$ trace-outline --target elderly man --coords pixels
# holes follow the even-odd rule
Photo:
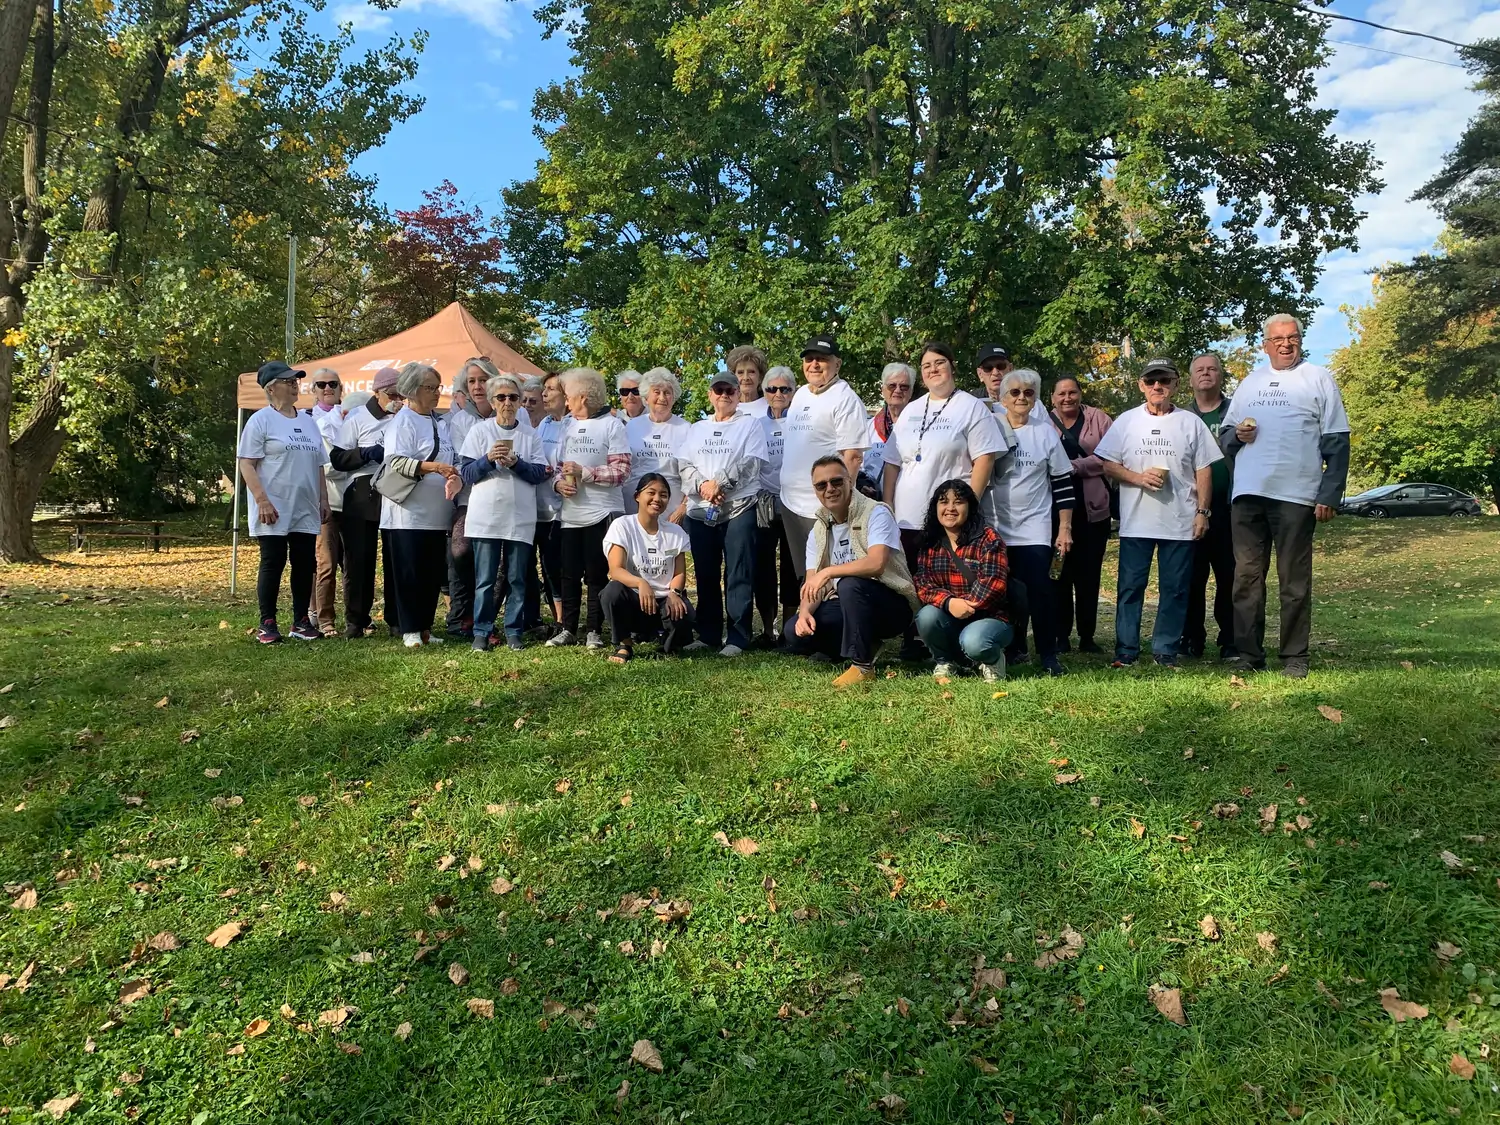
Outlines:
[[[316,570],[310,623],[325,637],[336,637],[336,597],[337,573],[342,568],[344,556],[340,525],[347,475],[330,465],[325,466],[325,487],[328,503],[328,511],[319,531],[316,544]],[[313,371],[311,379],[315,401],[309,412],[318,426],[327,453],[336,446],[343,426],[344,414],[340,406],[343,397],[341,377],[333,368],[323,367]]]
[[[1264,648],[1266,581],[1273,547],[1277,558],[1280,601],[1280,654],[1283,675],[1299,680],[1307,675],[1311,620],[1312,540],[1316,523],[1333,519],[1346,482],[1350,453],[1350,428],[1338,387],[1330,371],[1306,361],[1302,351],[1302,326],[1294,316],[1279,313],[1263,323],[1264,350],[1270,363],[1254,369],[1240,384],[1221,427],[1220,445],[1234,463],[1231,520],[1235,558],[1234,631],[1240,671],[1263,670],[1266,657]]]
[[[1146,403],[1121,414],[1095,448],[1095,455],[1103,462],[1105,475],[1120,486],[1121,519],[1114,668],[1133,666],[1139,656],[1141,616],[1153,552],[1157,557],[1159,599],[1151,643],[1156,664],[1175,669],[1187,606],[1195,541],[1204,537],[1209,527],[1213,463],[1224,457],[1208,427],[1192,412],[1176,409],[1171,401],[1179,376],[1171,360],[1153,359],[1146,364],[1138,384]]]
[[[1016,449],[1016,442],[1006,420],[1007,409],[1003,401],[1002,390],[1006,375],[1015,369],[1006,348],[996,342],[980,345],[976,358],[976,373],[987,394],[987,403],[992,413],[1002,422],[1001,429],[1008,450]],[[1048,411],[1039,393],[1029,415],[1032,421],[1050,422]]]
[[[640,387],[641,373],[633,369],[625,369],[616,375],[616,391],[620,406],[620,416],[622,422],[638,417],[645,412],[645,403]]]
[[[384,460],[384,434],[392,417],[401,409],[404,400],[397,390],[398,371],[389,367],[378,370],[373,382],[373,394],[364,405],[351,410],[329,455],[332,466],[348,475],[343,496],[341,527],[345,549],[345,636],[350,639],[363,638],[371,622],[378,544],[383,544],[386,537],[380,534],[381,496],[373,487],[373,478]],[[394,584],[389,547],[381,547],[383,558],[384,617],[391,632],[397,633]]]
[[[786,527],[788,541],[794,545],[807,543],[822,506],[811,484],[811,468],[821,458],[836,454],[842,457],[853,481],[858,478],[865,450],[870,446],[868,415],[858,395],[840,376],[841,358],[835,338],[827,332],[810,338],[801,353],[805,385],[797,389],[785,419],[781,483],[782,517]],[[802,552],[793,551],[799,580],[805,576]]]
[[[847,687],[875,681],[874,658],[882,640],[901,635],[911,623],[919,603],[901,543],[899,526],[890,508],[857,492],[846,461],[828,454],[815,460],[810,473],[812,488],[821,505],[805,545],[805,577],[798,614],[784,625],[787,648],[790,653],[829,658],[840,655],[851,662],[849,668],[834,679],[834,687]]]
[[[1182,638],[1183,650],[1195,657],[1202,657],[1206,649],[1207,584],[1211,572],[1215,583],[1213,614],[1218,630],[1216,641],[1221,661],[1235,661],[1232,595],[1235,565],[1230,520],[1231,471],[1228,457],[1212,464],[1212,499],[1208,531],[1195,545],[1186,622]],[[1193,396],[1185,409],[1199,416],[1216,437],[1231,400],[1223,394],[1224,372],[1220,357],[1212,351],[1195,356],[1189,368],[1189,387]]]
[[[447,559],[447,588],[449,600],[445,624],[447,634],[456,637],[472,637],[475,584],[473,552],[466,532],[466,519],[471,487],[466,484],[458,495],[453,522],[449,537]],[[455,451],[461,449],[468,434],[479,422],[492,418],[494,411],[486,393],[487,381],[500,373],[486,357],[474,357],[465,361],[453,383],[447,419]]]

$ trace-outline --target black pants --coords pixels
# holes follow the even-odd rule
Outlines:
[[[536,628],[542,625],[542,603],[545,598],[549,612],[561,595],[559,522],[555,521],[538,521],[535,527],[532,563],[528,569],[524,623],[526,629]]]
[[[1272,550],[1276,553],[1280,603],[1280,636],[1278,650],[1282,660],[1307,658],[1310,639],[1313,536],[1316,525],[1315,507],[1257,496],[1239,496],[1231,505],[1231,523],[1236,566],[1233,594],[1235,646],[1241,656],[1256,664],[1264,662],[1266,583]]]
[[[601,594],[608,581],[608,564],[603,548],[604,537],[617,514],[612,514],[594,524],[582,527],[559,527],[562,582],[563,629],[578,634],[584,582],[588,585],[587,613],[585,623],[587,632],[601,632],[602,622]]]
[[[1051,584],[1050,567],[1054,549],[1049,546],[1032,545],[1008,547],[1009,574],[1023,582],[1027,592],[1028,612],[1039,658],[1044,661],[1055,656],[1059,650],[1054,598],[1046,596]],[[1012,648],[1007,651],[1007,659],[1013,663],[1026,653],[1026,615],[1017,614],[1012,623],[1015,630]]]
[[[666,598],[656,598],[656,612],[649,615],[642,609],[637,591],[617,581],[610,581],[605,587],[600,597],[602,608],[608,623],[613,643],[617,646],[630,640],[633,634],[655,635],[659,629],[662,633],[661,651],[665,654],[676,652],[692,642],[694,635],[695,614],[690,602],[687,606],[687,612],[683,618],[673,621],[666,612]]]
[[[447,533],[441,531],[392,529],[386,532],[392,563],[392,574],[395,590],[396,623],[403,634],[430,632],[435,618],[440,591],[447,571]]]
[[[395,627],[395,583],[392,575],[390,551],[384,534],[379,529],[380,497],[371,486],[369,477],[361,477],[352,482],[345,491],[344,510],[341,520],[345,554],[345,623],[350,632],[361,633],[372,621],[377,554],[381,555],[383,564],[384,618],[390,626]]]
[[[307,619],[316,569],[316,533],[289,533],[283,536],[258,536],[260,557],[257,585],[257,595],[261,620],[276,620],[277,602],[282,579],[289,557],[291,565],[291,589],[294,627]]]
[[[809,538],[816,522],[815,518],[803,517],[792,511],[783,507],[781,511],[781,516],[787,539],[791,549],[791,556],[799,588],[797,599],[800,606],[800,585],[806,576],[806,553]]]
[[[800,585],[794,560],[794,549],[788,538],[786,525],[778,512],[770,527],[757,527],[755,545],[754,603],[760,614],[764,634],[771,634],[785,618],[795,616],[800,600]]]
[[[815,632],[809,637],[798,636],[795,631],[796,617],[792,616],[783,625],[788,651],[802,655],[823,652],[830,656],[841,656],[856,665],[872,665],[881,642],[886,639],[903,635],[914,620],[912,608],[903,596],[874,579],[845,577],[837,580],[837,597],[825,600],[814,609]]]
[[[1216,504],[1212,508],[1208,533],[1196,543],[1190,584],[1186,623],[1183,634],[1183,650],[1194,655],[1201,655],[1206,647],[1206,587],[1211,572],[1215,583],[1213,615],[1218,631],[1215,643],[1222,651],[1234,649],[1233,595],[1235,560],[1229,504]]]
[[[466,533],[467,506],[458,509],[448,541],[447,578],[449,600],[445,626],[449,633],[467,635],[472,634],[475,585],[474,556]]]
[[[1060,648],[1067,642],[1073,630],[1076,609],[1077,632],[1080,643],[1094,642],[1096,631],[1102,566],[1110,533],[1109,518],[1089,523],[1081,511],[1075,510],[1073,525],[1073,546],[1065,558],[1060,577],[1052,584],[1055,597],[1056,624]]]

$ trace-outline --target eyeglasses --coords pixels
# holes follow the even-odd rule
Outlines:
[[[338,389],[342,384],[338,381],[317,381],[312,384],[315,389]]]
[[[518,402],[521,396],[516,393],[502,393],[491,396],[491,400],[495,402]]]
[[[908,384],[899,382],[897,383],[887,383],[884,388],[887,394],[905,393],[909,394],[912,390]]]
[[[1036,390],[1028,388],[1013,388],[1007,392],[1008,397],[1034,399],[1036,396]]]
[[[1271,337],[1267,337],[1266,343],[1275,345],[1300,343],[1302,336],[1294,334],[1294,335]]]
[[[766,387],[764,393],[768,394],[792,394],[794,390],[790,387],[775,386],[777,387]]]
[[[638,387],[626,387],[624,388],[619,388],[618,393],[621,397],[639,396],[641,392]]]
[[[841,478],[834,478],[827,480],[814,482],[813,487],[815,492],[820,494],[826,492],[843,490],[847,482]]]
[[[298,381],[296,376],[292,375],[288,375],[274,379],[267,385],[285,385],[290,384],[295,385]]]
[[[441,384],[432,384],[424,383],[419,385],[418,389],[424,391],[440,392],[441,388]]]

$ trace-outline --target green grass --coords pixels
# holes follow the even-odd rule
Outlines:
[[[0,991],[0,1102],[15,1120],[37,1119],[46,1099],[81,1093],[69,1121],[778,1122],[879,1121],[883,1094],[905,1099],[904,1122],[1385,1122],[1495,1119],[1500,1041],[1500,786],[1500,523],[1399,520],[1320,529],[1313,675],[1303,683],[1266,675],[1238,688],[1213,664],[1114,673],[1078,656],[1060,682],[1019,674],[1003,688],[901,675],[857,694],[835,695],[826,669],[769,656],[610,666],[580,651],[479,655],[452,647],[409,654],[386,640],[259,649],[243,636],[254,612],[215,596],[112,595],[111,602],[13,586],[0,602],[0,708],[18,721],[0,734],[0,876],[37,888],[37,909],[0,911],[0,973],[39,962],[28,989]],[[693,906],[676,924],[596,913],[651,891]],[[1038,939],[1068,924],[1087,939],[1080,958],[1037,969]],[[1189,1026],[1169,1024],[1147,999],[1151,984],[1182,988]],[[1387,986],[1431,1009],[1427,1019],[1395,1024],[1376,996]],[[970,997],[976,955],[1008,971],[1008,988]],[[1261,834],[1256,811],[1272,801],[1311,828]],[[359,1011],[338,1031],[295,1027],[340,1004]],[[132,957],[132,947],[163,930],[180,936],[180,950]],[[662,1075],[627,1063],[642,1037],[662,1053]],[[203,937],[232,919],[247,933],[222,951]],[[116,1002],[123,982],[145,977],[153,992],[130,1006]],[[718,831],[759,843],[744,857],[714,842]],[[1473,1082],[1448,1073],[1455,1052],[1478,1066]],[[473,997],[494,1000],[492,1021],[465,1010]],[[1197,923],[1211,912],[1223,938],[1206,941]],[[1055,785],[1058,758],[1083,779]],[[439,949],[417,964],[418,931]],[[448,980],[453,961],[472,974],[463,988]],[[507,896],[489,892],[497,874],[517,884]],[[1448,963],[1435,954],[1439,940],[1463,949]],[[484,870],[457,878],[470,854]]]

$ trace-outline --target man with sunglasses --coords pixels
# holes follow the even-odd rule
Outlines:
[[[336,636],[336,597],[337,573],[343,567],[344,553],[340,524],[343,505],[343,493],[349,478],[330,463],[325,469],[325,486],[328,502],[328,512],[320,528],[316,543],[316,567],[310,623],[326,638]],[[341,378],[333,368],[323,367],[312,372],[314,403],[309,412],[319,429],[326,451],[330,452],[338,443],[344,422],[344,416],[340,407],[343,395]]]
[[[832,681],[837,688],[850,687],[875,681],[874,660],[882,640],[902,635],[913,620],[919,602],[902,547],[899,528],[891,508],[856,491],[848,465],[837,455],[818,457],[810,472],[812,490],[821,505],[805,546],[805,577],[798,614],[783,626],[787,651],[827,661],[841,655],[851,666]]]
[[[1195,544],[1208,533],[1212,502],[1212,465],[1223,457],[1211,432],[1196,413],[1175,408],[1171,400],[1179,379],[1175,364],[1169,359],[1152,359],[1146,364],[1138,383],[1146,403],[1121,414],[1097,445],[1094,455],[1104,462],[1104,474],[1120,487],[1121,522],[1117,594],[1115,668],[1129,667],[1139,659],[1141,618],[1153,553],[1157,556],[1159,599],[1152,639],[1154,662],[1166,668],[1176,668],[1189,601]]]
[[[449,599],[445,625],[448,636],[472,637],[475,583],[473,554],[466,530],[468,504],[472,486],[465,484],[455,501],[455,514],[449,537],[447,586]],[[466,360],[453,384],[447,419],[454,449],[461,450],[469,433],[477,424],[495,416],[486,392],[488,380],[500,374],[488,357],[480,356]]]
[[[345,637],[351,639],[363,638],[371,623],[377,549],[383,557],[384,616],[392,635],[397,634],[394,584],[389,549],[382,544],[386,537],[380,533],[381,497],[373,486],[373,478],[384,460],[384,434],[391,420],[404,404],[404,398],[396,389],[398,371],[390,366],[377,371],[372,384],[372,397],[362,406],[350,411],[329,454],[332,467],[347,474],[340,525],[345,553]]]
[[[1002,423],[1002,433],[1007,439],[1007,446],[1013,450],[1016,444],[1011,435],[1006,432],[1006,410],[1001,390],[1006,374],[1015,369],[1007,349],[998,343],[981,344],[976,357],[976,373],[987,394],[990,409]],[[1033,421],[1049,421],[1048,412],[1038,396],[1038,401],[1033,405],[1031,413]]]

